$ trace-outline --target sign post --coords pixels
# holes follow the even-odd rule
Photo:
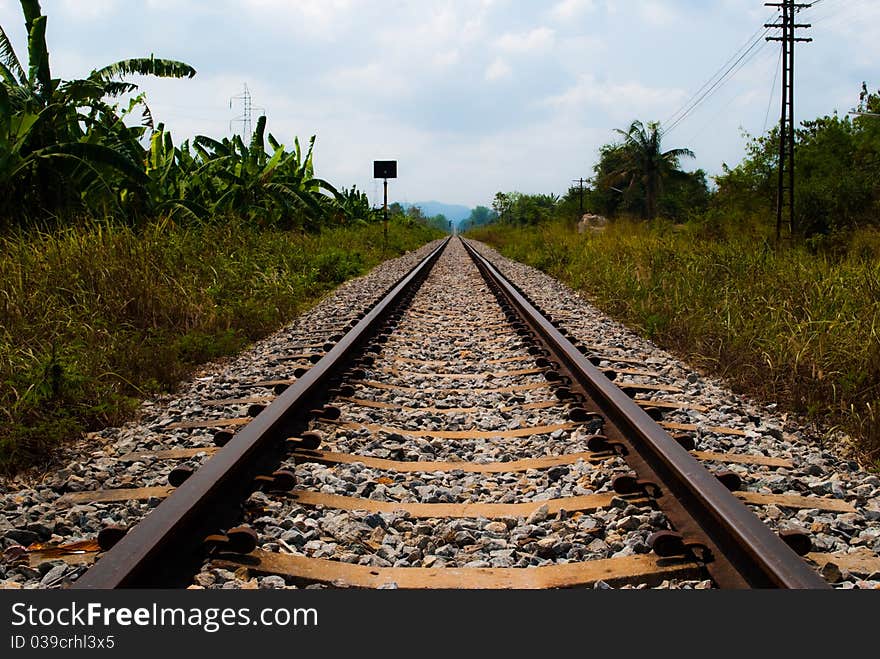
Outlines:
[[[397,161],[374,161],[374,178],[383,178],[384,196],[383,212],[384,214],[384,225],[383,229],[384,243],[383,250],[387,249],[388,239],[388,178],[397,178]]]

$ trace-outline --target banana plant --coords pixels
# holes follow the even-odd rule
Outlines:
[[[324,219],[338,193],[330,183],[314,176],[313,153],[315,138],[311,138],[308,151],[304,156],[297,138],[293,150],[289,152],[269,133],[268,138],[271,154],[266,150],[266,116],[260,116],[248,147],[239,135],[219,141],[203,136],[195,137],[194,144],[206,165],[206,172],[220,183],[212,189],[221,191],[210,206],[211,212],[218,215],[233,213],[243,214],[264,224],[272,223],[281,226],[298,226],[306,229],[315,227]]]
[[[175,147],[170,132],[165,131],[164,125],[160,124],[150,137],[150,146],[146,153],[145,163],[148,182],[146,186],[146,198],[150,204],[149,213],[154,216],[180,217],[197,222],[207,221],[210,216],[208,209],[201,203],[197,196],[201,191],[203,166],[190,151],[188,142],[184,142],[179,149]]]
[[[113,106],[103,100],[136,90],[137,86],[124,80],[125,75],[136,74],[169,77],[192,77],[196,71],[185,63],[152,57],[125,60],[94,70],[86,79],[66,81],[52,78],[46,41],[47,16],[43,15],[38,0],[20,0],[28,38],[28,65],[26,71],[14,50],[5,30],[0,27],[0,79],[3,119],[0,134],[0,181],[9,192],[4,201],[7,207],[33,208],[54,213],[78,206],[97,188],[105,189],[116,200],[125,189],[135,190],[146,182],[141,154],[136,147],[138,133],[127,129]],[[152,116],[142,97],[137,97],[146,124],[151,124]]]
[[[370,223],[377,220],[379,216],[377,210],[372,208],[368,197],[364,192],[357,190],[357,186],[352,186],[351,190],[342,189],[339,193],[336,199],[339,210],[338,216],[343,223],[364,224]]]
[[[140,75],[181,78],[194,76],[195,70],[185,63],[151,57],[123,60],[94,70],[83,79],[63,80],[52,78],[46,41],[47,20],[37,0],[20,0],[28,39],[27,68],[17,56],[5,31],[0,26],[0,180],[6,193],[0,199],[0,220],[31,211],[41,215],[68,216],[77,211],[107,212],[128,219],[165,216],[200,222],[215,221],[231,214],[240,215],[269,226],[313,230],[330,221],[363,222],[373,219],[367,196],[355,189],[339,191],[314,173],[314,135],[305,150],[296,137],[290,150],[266,131],[267,119],[262,115],[247,143],[239,136],[215,140],[201,135],[176,147],[163,125],[156,126],[145,98],[127,76]]]

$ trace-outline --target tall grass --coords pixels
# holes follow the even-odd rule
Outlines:
[[[868,231],[855,234],[843,252],[815,254],[802,246],[775,247],[756,234],[707,237],[701,227],[620,222],[611,225],[604,233],[580,236],[562,223],[526,228],[492,226],[471,235],[496,246],[508,257],[533,265],[587,293],[598,307],[707,371],[723,376],[739,391],[781,403],[782,407],[824,424],[837,424],[857,439],[865,458],[877,462],[880,453],[880,234]]]
[[[97,224],[54,232],[0,237],[0,472],[8,473],[46,460],[55,446],[84,432],[126,420],[142,396],[170,390],[198,364],[234,352],[278,327],[336,285],[371,268],[382,260],[418,246],[436,236],[423,227],[391,225],[388,251],[383,254],[381,225],[326,230],[312,236],[262,229],[232,219],[222,226],[182,227],[159,223],[140,231]]]

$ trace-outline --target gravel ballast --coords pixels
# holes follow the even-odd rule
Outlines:
[[[361,379],[353,380],[354,394],[331,401],[342,413],[338,421],[315,420],[311,425],[323,438],[321,449],[396,461],[495,463],[588,451],[588,438],[602,430],[601,420],[516,437],[521,429],[565,425],[568,414],[528,352],[529,345],[514,332],[461,245],[453,240]],[[205,367],[175,394],[144,402],[137,422],[103,431],[72,447],[62,466],[39,477],[3,482],[0,491],[0,586],[11,588],[63,588],[86,569],[54,558],[28,566],[24,548],[35,543],[58,545],[92,539],[106,526],[131,526],[158,505],[162,499],[57,506],[58,497],[71,492],[168,485],[168,473],[184,464],[196,468],[213,454],[215,427],[169,427],[248,417],[254,404],[270,404],[274,388],[259,383],[291,379],[335,335],[436,246],[435,242],[345,284],[307,313],[236,358]],[[767,505],[750,507],[774,530],[802,530],[812,537],[814,551],[827,553],[880,552],[880,477],[865,471],[809,429],[796,426],[773,409],[738,396],[597,311],[582,296],[533,268],[505,259],[485,245],[475,246],[576,340],[606,358],[601,367],[621,369],[616,384],[664,385],[676,391],[644,391],[636,399],[683,404],[683,409],[663,409],[663,421],[696,426],[697,450],[788,459],[793,468],[735,464],[712,465],[738,473],[744,490],[759,493],[825,497],[850,501],[855,514]],[[257,531],[261,550],[377,567],[527,568],[650,553],[648,535],[669,526],[662,512],[616,497],[599,510],[549,513],[544,505],[525,517],[483,518],[421,518],[402,511],[374,513],[306,505],[258,490],[245,504],[245,522]],[[610,494],[613,476],[632,471],[620,457],[597,464],[585,459],[552,468],[502,473],[474,473],[458,469],[429,472],[401,472],[355,464],[322,464],[291,459],[283,467],[295,473],[299,490],[401,504],[536,503],[569,497]],[[217,567],[209,562],[195,577],[192,588],[293,588],[294,580]],[[838,589],[880,588],[880,574],[853,573],[831,562],[822,569],[822,575]],[[179,448],[206,450],[185,460],[159,460],[148,453]],[[629,587],[710,588],[711,581],[667,581]],[[442,433],[485,434],[454,439]],[[720,427],[738,430],[736,435],[714,430]],[[132,452],[146,455],[120,460]]]

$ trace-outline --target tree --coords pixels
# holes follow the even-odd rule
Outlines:
[[[880,206],[880,118],[872,116],[880,107],[880,96],[867,92],[867,86],[863,84],[857,111],[864,114],[853,119],[834,114],[803,122],[796,131],[796,177],[798,181],[795,224],[805,238],[821,234],[842,234],[855,227],[877,223]],[[759,137],[748,136],[746,156],[735,168],[724,167],[724,174],[715,178],[719,188],[712,203],[729,217],[736,212],[749,214],[764,221],[776,206],[778,162],[778,127]]]
[[[472,210],[470,216],[464,221],[466,225],[474,227],[487,225],[497,220],[498,214],[484,206],[478,206]]]
[[[641,121],[634,120],[627,131],[615,129],[625,139],[618,149],[613,150],[613,154],[621,159],[620,166],[608,176],[604,182],[609,187],[620,182],[627,182],[628,190],[640,184],[644,195],[644,214],[649,219],[654,219],[657,214],[657,201],[665,179],[683,175],[679,168],[679,162],[682,157],[696,157],[690,149],[680,148],[663,151],[661,145],[662,133],[658,122],[649,122],[646,127]]]
[[[506,221],[506,211],[509,209],[511,202],[509,195],[498,191],[493,198],[492,207],[493,211],[497,214],[501,222]]]
[[[20,0],[28,38],[28,64],[26,69],[16,54],[5,31],[0,27],[0,179],[5,191],[0,213],[24,215],[30,207],[46,213],[55,213],[83,203],[95,187],[104,190],[104,202],[109,201],[106,191],[112,189],[113,177],[135,191],[147,183],[143,168],[143,151],[138,142],[147,127],[152,127],[152,116],[141,95],[135,97],[123,113],[106,101],[137,90],[137,85],[123,80],[124,76],[133,74],[180,78],[195,76],[195,70],[185,63],[152,57],[124,60],[92,71],[87,78],[67,81],[52,78],[46,39],[47,16],[43,15],[38,0]],[[138,105],[143,105],[143,126],[129,127],[121,120]]]
[[[710,197],[706,172],[701,169],[671,178],[658,200],[658,210],[665,217],[678,221],[685,220],[697,213],[701,213],[707,209]]]

